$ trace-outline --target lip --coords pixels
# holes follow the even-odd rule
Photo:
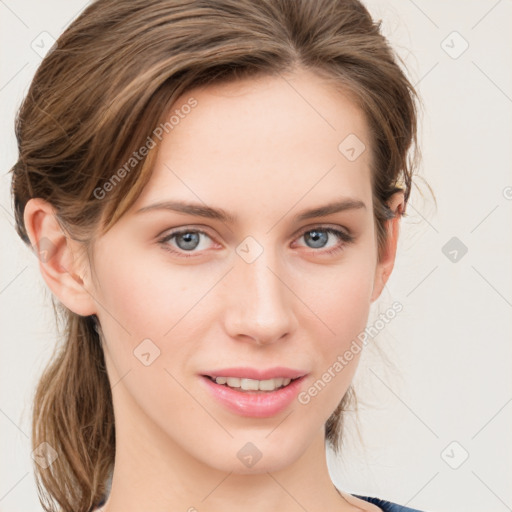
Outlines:
[[[200,378],[208,391],[219,403],[229,410],[241,416],[257,418],[265,418],[275,416],[290,406],[298,394],[306,377],[306,374],[290,382],[287,386],[274,391],[252,391],[242,392],[224,385],[218,384],[205,375],[201,375]],[[236,376],[231,373],[230,376]]]
[[[219,377],[229,377],[246,378],[256,380],[266,380],[280,377],[294,379],[305,376],[308,372],[281,366],[264,369],[259,369],[248,367],[238,367],[226,368],[202,372],[202,376]]]

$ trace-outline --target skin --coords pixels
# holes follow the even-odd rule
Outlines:
[[[99,316],[108,373],[112,385],[116,425],[116,457],[111,494],[103,510],[109,512],[188,510],[232,512],[381,510],[375,506],[336,490],[327,471],[323,427],[348,388],[356,370],[360,353],[305,406],[295,400],[288,409],[271,418],[260,419],[237,416],[209,397],[198,375],[205,370],[239,365],[261,368],[280,365],[309,371],[303,391],[317,381],[366,326],[371,304],[379,297],[394,265],[400,215],[387,222],[389,237],[382,259],[378,261],[370,177],[369,132],[362,113],[352,102],[309,71],[299,70],[285,77],[267,77],[193,89],[179,98],[173,110],[193,96],[199,104],[164,137],[151,180],[133,207],[106,234],[96,240],[91,262],[57,224],[51,205],[40,199],[30,199],[25,211],[25,223],[34,247],[44,235],[56,245],[56,255],[39,266],[44,279],[58,299],[76,314]],[[186,200],[223,208],[239,218],[235,224],[169,211],[135,214],[139,208],[168,199]],[[204,229],[193,257],[187,258],[166,252],[158,240],[175,228]],[[362,200],[366,206],[299,222],[295,218],[300,211],[328,203],[343,196]],[[367,149],[352,163],[338,149],[338,144],[351,132],[366,144]],[[305,231],[328,227],[350,231],[355,240],[348,244],[331,233],[316,244],[304,236]],[[238,255],[236,249],[247,236],[253,237],[264,250],[251,264]],[[161,353],[148,367],[134,356],[134,350],[148,337]],[[236,454],[247,442],[253,443],[263,455],[253,467],[245,467]],[[393,211],[403,210],[403,193],[398,193],[388,202]],[[175,238],[166,243],[180,253],[187,244]],[[329,255],[325,251],[342,244],[340,252]]]

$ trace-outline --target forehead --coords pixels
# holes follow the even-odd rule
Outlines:
[[[151,202],[168,199],[199,200],[221,206],[228,203],[236,210],[242,210],[254,201],[290,207],[302,198],[310,202],[327,194],[332,198],[342,195],[357,196],[368,201],[370,190],[370,166],[369,135],[363,113],[347,95],[335,89],[312,72],[302,71],[289,75],[255,78],[191,89],[177,100],[169,113],[173,120],[164,133],[151,179],[133,208],[138,208]],[[361,154],[355,159],[347,158],[346,144],[347,139]],[[194,104],[192,108],[182,106]]]

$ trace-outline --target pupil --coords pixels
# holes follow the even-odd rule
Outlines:
[[[317,230],[313,230],[308,232],[304,235],[306,239],[306,240],[313,241],[314,247],[314,248],[318,248],[323,246],[327,241],[328,236],[326,232],[324,231]],[[318,243],[318,242],[320,238],[320,243]]]
[[[176,242],[179,247],[184,250],[188,250],[196,248],[199,242],[199,233],[188,232],[188,233],[181,234],[177,236]],[[181,240],[185,240],[185,244],[180,243]]]

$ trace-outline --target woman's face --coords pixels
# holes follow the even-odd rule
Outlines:
[[[151,180],[135,204],[107,234],[97,240],[94,250],[93,280],[87,283],[103,330],[106,361],[113,392],[118,439],[155,456],[194,457],[198,462],[226,471],[245,473],[276,470],[294,463],[323,433],[324,425],[344,395],[354,375],[360,352],[340,370],[336,363],[365,328],[371,303],[381,292],[370,178],[369,133],[361,112],[345,97],[329,88],[313,74],[303,71],[285,78],[263,78],[191,90],[182,96],[168,116],[177,115],[164,135]],[[279,366],[306,376],[293,385],[292,396],[282,400],[283,392],[242,393],[214,383],[204,375],[216,376],[233,367],[265,371]],[[162,201],[198,205],[194,213],[149,207]],[[301,214],[337,203],[345,203],[345,209],[301,218]],[[224,211],[229,219],[203,212]],[[316,393],[308,391],[317,382]],[[330,369],[332,378],[322,377]]]

